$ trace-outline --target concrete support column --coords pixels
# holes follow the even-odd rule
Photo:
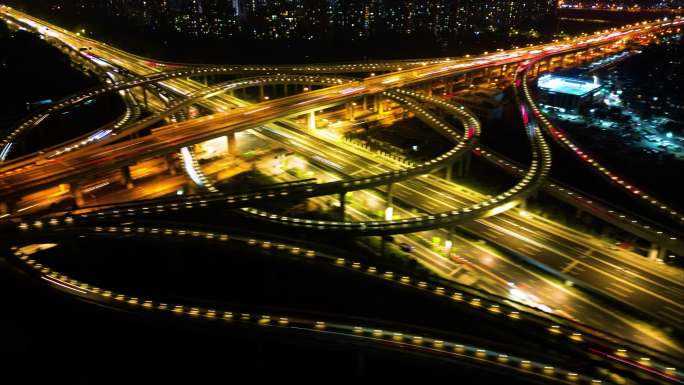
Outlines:
[[[348,120],[353,121],[354,119],[354,102],[347,102],[345,108],[346,106],[346,116]]]
[[[449,181],[453,180],[453,169],[454,165],[452,164],[450,164],[445,167],[446,174],[445,177],[445,179]]]
[[[259,85],[258,90],[259,88],[259,101],[265,100],[264,99],[264,87],[263,85]]]
[[[342,192],[339,194],[340,212],[340,220],[343,221],[345,220],[346,202],[346,192]]]
[[[147,92],[145,87],[140,87],[142,88],[143,98],[143,102],[145,109],[148,109],[148,97]]]
[[[445,248],[448,255],[452,254],[451,253],[456,251],[456,249],[454,246],[454,239],[456,238],[455,234],[456,232],[456,228],[454,227],[449,227],[444,229],[447,233],[447,236],[445,240]]]
[[[85,205],[85,200],[82,189],[78,183],[72,182],[69,186],[71,194],[75,201],[75,205],[78,207],[81,207]]]
[[[171,175],[176,175],[178,171],[177,167],[176,166],[175,159],[172,154],[167,154],[164,158],[164,160],[166,164],[167,169]]]
[[[0,202],[0,215],[3,215],[10,214],[15,211],[16,202],[14,201],[2,201],[4,202]]]
[[[527,208],[527,201],[528,200],[524,199],[517,205],[518,209],[522,210],[526,210]]]
[[[667,253],[667,249],[664,247],[660,247],[659,250],[658,255],[658,259],[663,260],[665,260]]]
[[[656,260],[660,251],[660,247],[655,243],[652,243],[651,246],[650,250],[649,248],[648,258],[649,260],[654,261]]]
[[[315,111],[310,111],[312,112],[309,112],[307,120],[307,125],[310,130],[315,130],[316,128],[316,118]]]
[[[157,98],[162,101],[163,104],[164,102],[165,107],[167,107],[168,109],[171,100],[165,99],[160,98],[162,97]]]
[[[464,160],[465,164],[464,165],[464,175],[462,176],[466,176],[469,175],[471,164],[472,157],[471,153],[467,153],[469,154],[465,155]]]
[[[283,92],[285,97],[289,96],[288,95],[288,84],[286,83],[284,84],[283,85]]]
[[[128,189],[130,189],[134,187],[133,180],[131,176],[130,169],[128,166],[125,166],[120,169],[122,176],[122,184]]]
[[[364,112],[367,111],[367,97],[364,95],[362,99],[362,108]]]
[[[387,208],[392,207],[393,203],[393,183],[391,183],[387,185],[386,205]]]
[[[465,175],[464,166],[464,159],[460,159],[455,165],[456,168],[457,166],[456,174],[458,177],[462,177]]]
[[[231,132],[231,133],[227,134],[227,141],[228,153],[231,155],[237,155],[237,142],[236,138],[235,133]]]
[[[648,259],[652,261],[656,261],[657,259],[664,260],[667,254],[667,249],[655,243],[652,243],[648,255]]]

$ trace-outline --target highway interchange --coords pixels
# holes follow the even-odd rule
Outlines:
[[[140,85],[155,84],[177,92],[178,100],[157,104],[155,113],[138,121],[137,106],[129,102],[126,114],[115,121],[107,135],[96,132],[45,151],[0,164],[0,190],[3,198],[14,197],[130,165],[138,160],[163,155],[225,134],[252,129],[264,140],[276,141],[306,157],[324,156],[344,178],[324,183],[291,185],[240,194],[208,191],[203,195],[145,201],[32,218],[24,222],[20,215],[5,216],[23,231],[31,229],[39,234],[62,225],[79,226],[92,222],[115,223],[119,218],[216,205],[239,208],[249,217],[271,223],[274,229],[297,227],[313,231],[331,231],[365,235],[396,234],[413,243],[429,231],[445,239],[452,235],[450,230],[454,225],[542,266],[556,276],[591,292],[598,292],[677,329],[682,326],[684,283],[677,273],[606,248],[601,242],[513,207],[545,184],[552,157],[541,129],[617,184],[679,220],[680,213],[629,185],[589,157],[540,114],[528,88],[527,71],[546,56],[609,44],[643,33],[674,28],[681,20],[630,26],[598,36],[580,37],[575,42],[507,51],[470,58],[380,63],[277,67],[253,66],[187,66],[179,64],[157,63],[81,37],[3,7],[3,15],[78,50],[82,46],[92,47],[87,54],[89,59],[121,67],[134,76],[131,80],[115,80],[104,88],[67,99],[24,121],[2,143],[3,155],[22,132],[39,125],[47,114],[105,92],[122,91],[126,98]],[[486,151],[476,146],[481,123],[469,112],[442,99],[411,90],[411,86],[488,67],[514,64],[520,67],[516,76],[522,119],[530,141],[531,159],[518,185],[492,198],[464,188],[426,173],[457,161],[471,151]],[[565,317],[591,326],[592,331],[618,325],[624,340],[610,342],[615,352],[628,340],[636,342],[637,350],[647,346],[682,357],[679,344],[645,332],[630,317],[604,308],[574,289],[566,288],[541,274],[499,257],[483,257],[491,252],[467,241],[460,262],[424,247],[413,255],[441,276],[449,278],[466,265],[494,279],[487,289],[510,298],[511,284],[533,287],[536,301],[526,294],[513,299],[533,307],[525,312],[542,312],[541,317]],[[342,143],[296,124],[293,118],[374,94],[382,94],[445,136],[455,145],[446,153],[422,165],[406,165]],[[315,197],[349,192],[372,195],[387,194],[389,185],[395,200],[424,214],[416,215],[397,204],[393,217],[377,220],[349,206],[346,218],[338,221],[293,218],[250,208],[257,203],[282,197]],[[249,104],[223,92],[245,86],[276,84],[284,82],[328,86],[278,99]],[[120,139],[177,113],[193,103],[215,112],[208,116],[172,123],[140,138]],[[266,74],[206,87],[187,78],[196,75],[232,73]],[[275,75],[270,73],[364,73],[386,71],[362,79],[319,75]],[[192,316],[221,317],[217,311],[174,305],[173,311]],[[80,289],[54,273],[43,280],[86,295],[101,294]],[[417,343],[413,337],[366,330],[374,338],[388,338],[399,343]],[[435,110],[455,116],[465,127],[458,128],[441,119]],[[117,301],[144,308],[157,307],[125,296]],[[15,253],[36,270],[48,269],[19,252]],[[246,319],[288,326],[289,322],[260,317]],[[139,231],[115,226],[101,226],[94,231]],[[320,331],[320,321],[298,320],[301,324]],[[426,340],[429,344],[456,349],[449,341]],[[554,370],[548,375],[569,380],[571,373]],[[356,333],[350,325],[336,325],[339,333]],[[677,375],[664,364],[658,369],[667,376]],[[324,165],[318,167],[321,174],[332,172]],[[667,234],[668,240],[678,242],[677,235]],[[477,348],[469,347],[468,351],[477,357]],[[111,294],[97,300],[110,301]],[[171,235],[180,230],[162,230]],[[512,359],[519,366],[522,359]]]

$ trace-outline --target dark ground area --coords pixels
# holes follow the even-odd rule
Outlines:
[[[74,93],[78,93],[100,84],[99,80],[85,75],[71,64],[69,58],[58,50],[46,44],[34,35],[20,31],[10,34],[4,23],[0,23],[0,82],[8,92],[2,92],[0,107],[0,132],[7,132],[20,120],[46,105],[26,105],[32,103],[48,100],[55,102]],[[42,122],[39,128],[22,137],[13,148],[9,158],[15,157],[47,147],[81,135],[115,119],[123,110],[123,104],[117,94],[94,99],[92,103],[64,110],[56,116],[52,116]]]
[[[71,299],[43,287],[15,268],[7,259],[0,259],[0,299],[4,312],[2,328],[8,332],[1,349],[25,379],[69,378],[72,383],[107,383],[125,380],[204,380],[225,372],[226,377],[301,379],[319,379],[324,375],[346,378],[389,378],[454,376],[466,384],[476,380],[488,383],[527,383],[515,377],[419,356],[355,344],[344,340],[254,327],[227,327],[220,322],[194,321],[172,317],[121,312]],[[530,341],[536,340],[535,331],[516,323],[516,336],[529,342],[516,346],[507,345],[502,341],[513,331],[501,326],[497,316],[490,316],[467,305],[455,305],[447,299],[430,298],[398,285],[302,260],[276,256],[261,252],[246,253],[244,248],[220,246],[205,242],[137,240],[98,237],[80,238],[74,237],[63,246],[46,251],[39,260],[75,278],[133,295],[199,306],[207,300],[212,308],[230,310],[242,305],[256,313],[264,306],[270,314],[301,309],[313,310],[325,318],[325,312],[366,317],[372,325],[379,318],[448,330],[465,343],[475,343],[511,353],[517,352],[548,362],[556,352],[548,346],[530,350]]]

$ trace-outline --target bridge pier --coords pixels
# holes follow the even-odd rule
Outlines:
[[[237,140],[234,132],[232,132],[226,135],[227,139],[227,143],[228,153],[233,156],[237,155]]]
[[[284,97],[287,97],[288,95],[288,83],[284,83],[283,85],[283,89]]]
[[[346,109],[346,116],[349,121],[354,121],[355,117],[354,116],[355,108],[354,108],[356,104],[355,102],[348,102],[345,107]]]
[[[339,196],[340,210],[340,219],[341,221],[345,221],[346,207],[346,192],[340,192]]]
[[[457,169],[457,176],[459,177],[463,177],[469,175],[471,164],[471,157],[472,157],[470,153],[468,153],[456,163]]]
[[[10,201],[6,201],[0,202],[0,215],[7,215],[12,213],[16,208],[16,202],[11,200]]]
[[[467,73],[465,76],[465,82],[467,87],[469,87],[469,88],[474,86],[474,81],[475,77],[473,73]]]
[[[69,189],[71,193],[77,207],[81,207],[85,205],[85,200],[83,192],[79,183],[73,182],[69,184]]]
[[[148,97],[147,92],[145,87],[141,87],[142,89],[143,96],[143,100],[144,108],[147,109],[148,109]]]
[[[391,208],[393,204],[393,183],[391,183],[387,185],[386,204],[386,208]]]
[[[447,237],[445,241],[445,247],[447,254],[448,257],[454,249],[454,241],[456,229],[455,227],[449,227],[445,229],[444,229],[447,233]]]
[[[265,94],[264,93],[264,85],[260,85],[258,86],[259,94],[259,101],[263,101],[264,99]]]
[[[167,169],[172,176],[177,174],[178,170],[176,166],[175,159],[172,154],[168,154],[164,156],[164,161],[167,168]]]
[[[380,94],[375,94],[373,97],[373,111],[379,114],[383,114],[385,112],[385,108],[382,97]]]
[[[382,235],[381,237],[380,235],[381,241],[380,250],[382,258],[383,257],[385,256],[386,247],[386,243],[388,239],[388,236],[384,235]]]
[[[652,261],[660,260],[664,260],[666,256],[667,252],[667,249],[655,243],[652,243],[651,246],[650,251],[649,249],[648,259]]]
[[[125,166],[120,169],[122,176],[122,183],[127,189],[131,189],[134,187],[133,180],[131,176],[130,170],[129,166]]]
[[[315,111],[311,111],[308,113],[307,120],[307,127],[311,130],[315,130],[317,127],[316,120],[316,116]]]
[[[452,181],[453,179],[453,171],[454,163],[451,163],[445,167],[445,179],[449,181]]]

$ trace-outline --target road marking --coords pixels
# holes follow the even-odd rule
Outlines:
[[[680,316],[680,321],[683,320],[684,320],[684,312],[681,311],[677,309],[675,309],[669,306],[665,305],[666,306],[663,306],[664,311],[668,311],[674,314],[676,314]]]
[[[632,289],[620,285],[614,282],[612,282],[608,285],[614,287],[615,289],[623,291],[631,294],[632,293],[636,290]]]
[[[625,298],[629,298],[629,294],[626,294],[622,292],[611,287],[606,287],[606,290],[618,296]]]
[[[527,274],[540,280],[561,292],[564,292],[580,301],[580,303],[586,304],[590,309],[594,309],[600,314],[605,315],[621,322],[639,334],[635,335],[643,335],[653,339],[664,345],[669,347],[679,352],[684,352],[682,346],[661,335],[654,333],[651,330],[635,326],[632,320],[628,319],[625,315],[606,309],[605,307],[599,306],[587,298],[557,283],[551,281],[542,275],[526,269]],[[507,258],[500,256],[497,252],[490,255],[492,255],[501,261],[516,268],[521,268],[515,264]],[[473,247],[489,254],[488,250],[461,237],[456,236],[462,241],[469,244]],[[604,321],[598,325],[605,325]],[[586,319],[586,317],[582,317],[579,319]]]
[[[680,316],[674,316],[670,314],[663,311],[659,311],[658,314],[662,317],[672,320],[674,324],[682,324],[682,317]]]
[[[568,264],[561,272],[562,273],[566,273],[575,267],[579,262],[578,260],[574,260],[574,261]]]
[[[519,249],[520,249],[531,252],[534,254],[535,254],[541,251],[541,248],[537,247],[537,246],[526,243],[519,247]]]

